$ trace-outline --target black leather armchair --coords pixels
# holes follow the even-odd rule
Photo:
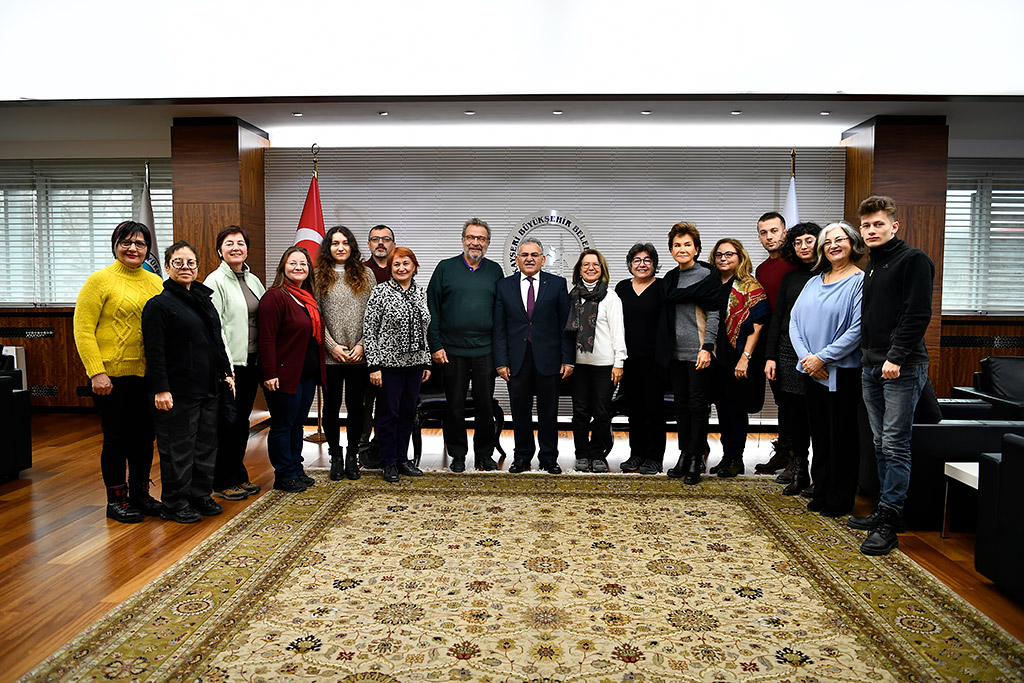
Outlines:
[[[22,371],[13,367],[13,357],[0,355],[0,437],[3,441],[3,445],[0,449],[0,481],[6,481],[18,477],[21,471],[32,468],[32,460],[30,399],[29,392],[22,389]]]
[[[414,464],[419,465],[422,453],[422,428],[431,424],[443,425],[447,402],[444,387],[444,372],[434,363],[429,379],[421,385],[412,433],[413,459]],[[495,447],[500,456],[498,462],[500,470],[506,455],[500,442],[500,436],[504,426],[505,417],[504,412],[497,400],[492,398],[492,407],[495,420]],[[470,394],[466,399],[465,415],[467,419],[473,418],[475,427],[475,407],[473,398]],[[445,448],[445,458],[447,453]]]
[[[980,399],[992,405],[991,419],[1002,420],[1024,420],[1024,356],[991,356],[980,361],[981,370],[974,373],[973,387],[953,387],[952,396],[956,397]]]
[[[1024,436],[1007,435],[1003,437],[1001,453],[986,453],[981,456],[979,470],[978,520],[975,541],[975,567],[978,572],[989,578],[1006,594],[1019,603],[1024,604],[1024,535],[1024,525],[1020,521],[1024,515],[1024,500],[1021,496],[1021,487],[1024,482]]]

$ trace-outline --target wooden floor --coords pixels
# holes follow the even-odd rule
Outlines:
[[[100,434],[96,416],[47,414],[33,416],[34,467],[19,479],[0,486],[0,681],[14,680],[173,564],[253,501],[222,501],[226,513],[189,526],[150,518],[140,524],[126,525],[107,520],[104,514],[105,496],[99,475]],[[973,571],[973,535],[957,533],[944,540],[935,532],[901,534],[900,547],[918,563],[1020,640],[1024,640],[1024,609],[1007,599],[988,580]],[[266,453],[266,430],[251,437],[247,462],[252,480],[269,490],[273,479]],[[307,466],[327,466],[326,448],[308,442],[305,455]],[[426,469],[439,469],[444,464],[438,448],[428,448],[421,464]],[[610,462],[616,472],[624,445],[619,437]],[[153,478],[158,481],[158,470],[154,465]]]

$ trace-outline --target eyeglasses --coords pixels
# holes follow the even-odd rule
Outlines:
[[[485,236],[479,236],[467,235],[463,237],[463,241],[470,242],[475,242],[486,243],[490,240]]]
[[[125,249],[129,249],[133,246],[139,251],[148,249],[148,245],[145,241],[125,239],[117,243],[119,246]]]
[[[198,261],[195,259],[189,259],[175,258],[170,261],[171,266],[177,269],[181,269],[196,270],[198,267]]]
[[[298,268],[305,269],[309,267],[306,262],[289,261],[285,264],[291,268]]]
[[[809,237],[807,238],[798,238],[794,240],[794,246],[802,246],[813,247],[816,241],[816,237]]]
[[[827,240],[822,242],[823,249],[827,249],[834,245],[839,245],[844,242],[849,241],[849,237],[838,237],[833,240]]]
[[[725,252],[715,252],[713,255],[716,260],[726,259],[731,258],[738,255],[738,252],[732,251],[727,251]]]
[[[395,240],[389,236],[374,236],[369,238],[369,243],[375,243],[380,242],[386,244],[393,242]]]
[[[580,267],[582,271],[583,270],[601,270],[601,267],[599,263],[582,263]]]
[[[635,258],[631,260],[631,265],[635,266],[646,265],[653,265],[653,260],[647,256],[643,258]]]

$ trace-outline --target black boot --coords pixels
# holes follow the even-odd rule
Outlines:
[[[901,511],[880,503],[876,511],[878,515],[878,521],[875,527],[869,534],[860,547],[860,551],[866,555],[874,556],[885,555],[898,547],[897,525],[902,525],[902,515]]]
[[[810,479],[808,467],[808,459],[807,455],[799,456],[794,454],[791,459],[795,464],[793,476],[792,480],[783,489],[782,493],[787,496],[800,494],[799,493],[810,484]]]
[[[870,515],[861,517],[850,516],[847,520],[846,524],[847,528],[872,531],[877,527],[881,519],[881,514],[879,510],[881,506],[877,506]],[[902,514],[901,512],[893,524],[896,533],[902,533],[906,530]]]
[[[129,493],[129,504],[144,515],[153,516],[160,516],[163,509],[162,503],[149,494],[151,480],[147,480],[143,482],[130,482],[128,487]]]
[[[352,480],[358,480],[361,476],[361,475],[358,463],[358,457],[354,449],[350,447],[344,459],[344,474],[347,479]]]
[[[699,455],[692,458],[688,464],[683,481],[688,485],[695,485],[699,483],[702,471],[705,465],[704,458]]]
[[[773,453],[769,461],[755,465],[755,473],[760,474],[773,474],[787,466],[792,453],[791,449],[783,445],[777,439],[772,441]]]
[[[346,465],[343,449],[340,447],[329,449],[331,466],[330,464],[329,480],[334,481],[339,481],[343,479],[345,475]],[[351,456],[351,448],[350,453]]]
[[[692,461],[696,459],[699,463],[700,458],[694,458],[685,452],[681,452],[677,463],[667,471],[667,475],[671,478],[683,478],[689,469]]]
[[[131,505],[128,498],[128,487],[125,483],[120,485],[107,487],[107,492],[108,502],[106,508],[106,517],[122,523],[138,523],[143,521],[143,514]]]
[[[784,469],[776,478],[776,482],[782,484],[788,484],[792,482],[796,474],[796,471],[799,463],[797,462],[795,457],[790,457],[787,462]]]

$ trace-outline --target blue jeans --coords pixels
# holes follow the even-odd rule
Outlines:
[[[287,481],[295,478],[304,473],[302,452],[303,446],[303,428],[315,395],[316,382],[315,378],[308,378],[300,381],[297,394],[287,394],[280,391],[268,391],[264,393],[270,414],[270,428],[268,438],[268,454],[275,471],[275,479],[279,481]]]
[[[911,463],[910,445],[915,408],[928,377],[928,363],[902,366],[900,376],[894,379],[882,379],[882,365],[862,367],[862,389],[864,401],[873,437],[881,492],[879,503],[901,511],[905,502],[910,479]]]

